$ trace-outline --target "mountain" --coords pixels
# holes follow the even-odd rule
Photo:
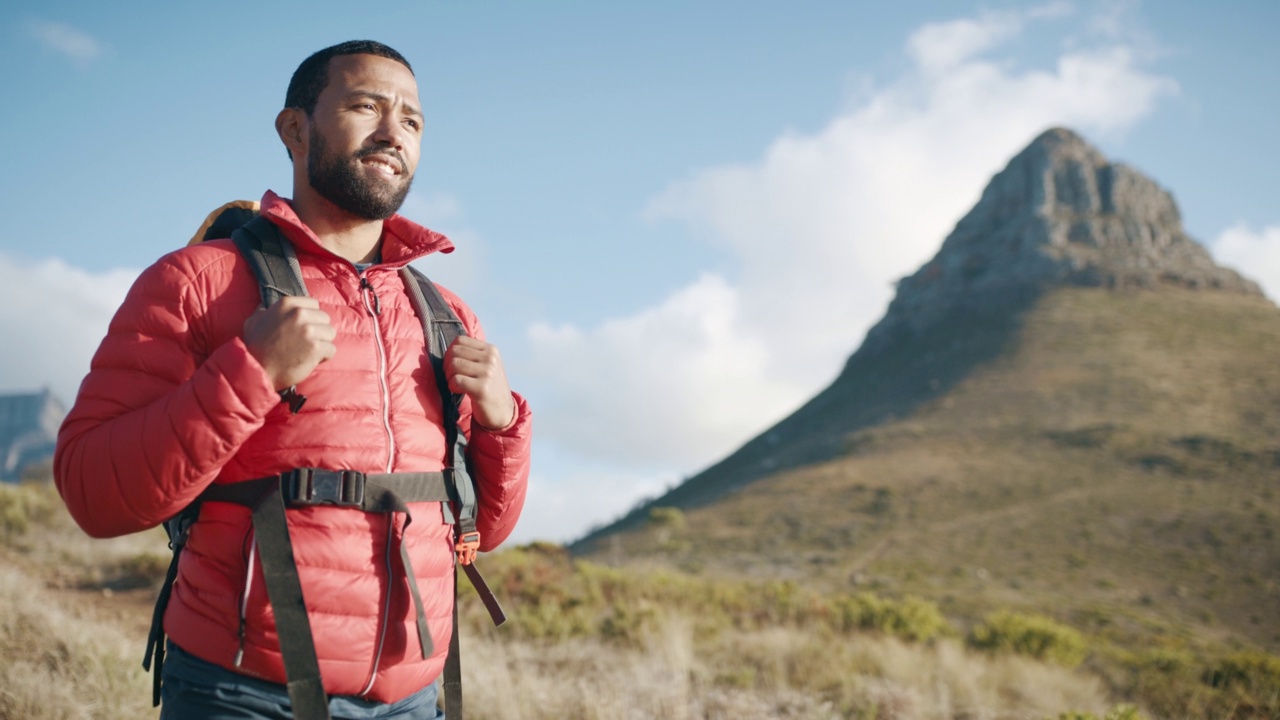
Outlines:
[[[658,499],[572,544],[572,552],[616,563],[664,563],[702,572],[783,577],[829,586],[924,596],[963,617],[1001,606],[1045,608],[1117,633],[1186,628],[1280,648],[1280,512],[1275,501],[1280,459],[1280,313],[1254,283],[1218,265],[1184,230],[1173,197],[1135,169],[1113,163],[1070,130],[1052,129],[1039,136],[996,175],[932,260],[900,282],[893,303],[832,384],[789,417]]]
[[[21,479],[26,468],[49,461],[53,455],[57,432],[66,411],[48,389],[35,393],[0,395],[0,474],[0,481],[15,482]]]

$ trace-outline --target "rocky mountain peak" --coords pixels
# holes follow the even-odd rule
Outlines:
[[[1185,233],[1173,196],[1135,169],[1111,162],[1070,129],[1054,128],[1041,134],[990,181],[978,203],[956,226],[933,259],[899,283],[897,296],[883,321],[867,336],[871,344],[893,330],[922,330],[956,305],[989,304],[1013,293],[1037,292],[1053,285],[1152,287],[1163,283],[1260,295],[1258,285],[1216,264],[1204,248]]]

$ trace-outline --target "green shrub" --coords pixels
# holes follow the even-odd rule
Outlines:
[[[861,593],[857,595],[838,598],[835,602],[838,629],[847,632],[854,630],[873,630],[914,642],[925,642],[950,633],[951,627],[937,606],[930,602],[914,597],[908,597],[899,602],[878,597],[869,593]]]
[[[57,508],[58,501],[55,494],[47,485],[31,483],[17,485],[0,482],[0,537],[7,540],[25,534],[32,525],[43,525],[48,523]]]
[[[1280,710],[1280,658],[1258,651],[1243,651],[1225,657],[1205,673],[1204,678],[1205,682],[1213,687],[1233,691],[1235,695],[1245,698],[1252,704],[1265,706]]]
[[[628,646],[639,647],[644,636],[657,620],[657,614],[652,607],[631,608],[627,606],[620,605],[612,607],[600,624],[599,633],[602,638]]]
[[[684,514],[680,509],[673,507],[655,507],[650,510],[648,520],[651,526],[662,528],[668,528],[675,531],[683,530],[685,527],[685,518]]]
[[[969,646],[982,650],[1014,653],[1054,662],[1069,667],[1075,667],[1083,661],[1087,653],[1086,641],[1079,632],[1044,616],[1017,613],[1009,611],[1000,611],[987,616],[984,622],[973,628],[968,639]]]

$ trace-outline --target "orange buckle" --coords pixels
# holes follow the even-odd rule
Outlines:
[[[456,544],[456,549],[458,557],[458,562],[463,565],[469,565],[473,563],[477,555],[480,544],[480,532],[470,532],[461,536]]]

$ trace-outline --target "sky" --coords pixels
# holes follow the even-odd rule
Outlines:
[[[560,0],[426,0],[398,3],[117,3],[17,0],[0,7],[0,91],[11,103],[0,121],[0,337],[0,393],[48,388],[69,404],[115,309],[142,268],[187,242],[208,212],[228,200],[291,192],[290,166],[272,126],[291,73],[310,52],[347,39],[373,38],[395,47],[414,65],[426,118],[422,161],[402,214],[452,237],[459,250],[415,265],[471,304],[534,412],[534,462],[526,511],[512,539],[569,541],[690,477],[780,420],[831,382],[891,299],[895,282],[929,259],[994,174],[1043,129],[1070,126],[1113,160],[1134,166],[1174,193],[1188,231],[1224,263],[1257,280],[1272,299],[1280,298],[1280,132],[1279,3],[1269,0],[1227,1],[896,2],[705,0],[612,3]]]

